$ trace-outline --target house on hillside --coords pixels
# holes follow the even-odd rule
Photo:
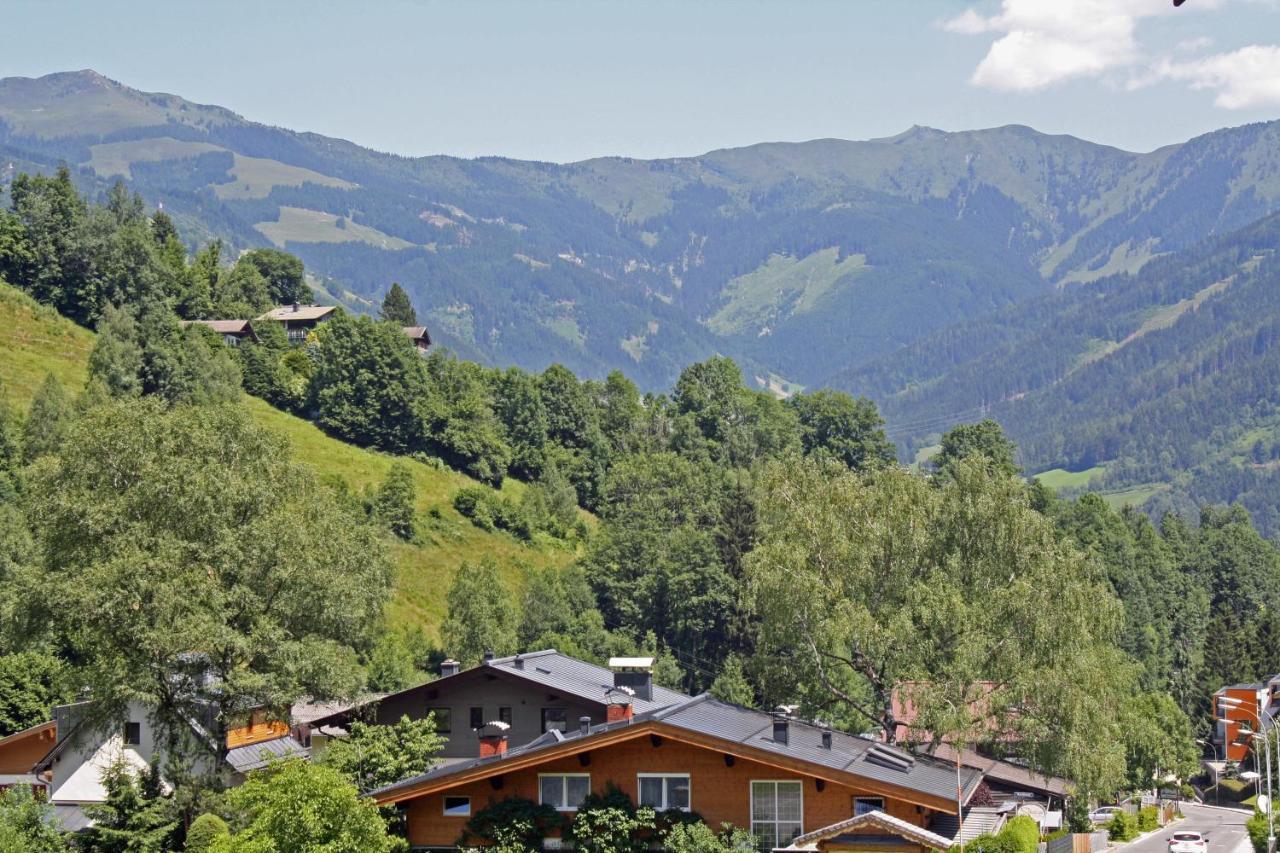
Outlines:
[[[105,802],[107,792],[103,784],[103,771],[120,761],[141,771],[162,756],[156,727],[148,708],[131,702],[120,720],[102,720],[95,714],[93,702],[80,702],[54,707],[53,720],[40,727],[43,749],[26,763],[26,773],[44,787],[62,826],[73,833],[91,824],[84,807]],[[214,734],[212,720],[188,720],[187,743],[194,756],[194,769],[202,773],[217,770],[227,785],[240,784],[246,773],[265,766],[269,760],[291,757],[307,758],[308,751],[289,726],[258,713],[242,726],[230,729],[220,737]],[[6,754],[0,741],[0,757]]]
[[[653,684],[652,658],[614,658],[607,669],[549,649],[501,658],[488,655],[480,665],[463,670],[457,662],[446,659],[436,680],[312,720],[309,727],[313,745],[318,747],[327,738],[343,735],[352,718],[392,725],[404,716],[417,720],[433,713],[438,732],[449,739],[441,754],[445,761],[475,758],[480,744],[480,730],[491,721],[507,724],[509,742],[524,744],[552,731],[566,732],[578,726],[580,718],[587,717],[594,724],[607,722],[609,709],[625,694],[638,712],[642,713],[686,701],[690,696]]]
[[[1263,727],[1267,727],[1280,711],[1280,675],[1274,675],[1264,681],[1227,685],[1216,691],[1213,697],[1214,729],[1213,742],[1217,751],[1217,758],[1224,761],[1242,762],[1249,756],[1251,746],[1249,737],[1243,730],[1258,731]]]
[[[432,343],[426,326],[410,326],[401,328],[404,334],[409,337],[419,351],[425,353]]]
[[[278,306],[258,317],[255,322],[275,321],[283,324],[289,342],[296,345],[304,342],[311,331],[332,317],[337,310],[336,306],[303,305],[298,302],[291,305]]]
[[[453,847],[470,815],[507,798],[521,798],[548,805],[570,818],[588,795],[615,786],[639,805],[696,812],[713,828],[725,822],[750,830],[765,850],[783,847],[819,829],[842,825],[874,848],[917,853],[950,846],[948,839],[928,833],[931,822],[955,811],[980,786],[981,772],[913,755],[870,739],[835,732],[806,722],[725,703],[706,695],[680,698],[658,707],[627,701],[627,691],[618,689],[607,721],[597,723],[586,714],[565,728],[552,727],[523,746],[510,746],[509,729],[482,725],[471,759],[454,762],[369,794],[378,804],[399,806],[405,814],[409,840],[415,848]],[[880,812],[889,817],[848,824],[849,819]]]
[[[256,343],[258,339],[249,320],[185,320],[180,322],[184,328],[189,326],[196,325],[208,328],[222,336],[224,342],[230,346],[240,346],[245,340]]]

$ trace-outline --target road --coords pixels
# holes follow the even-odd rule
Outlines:
[[[1183,803],[1182,810],[1185,818],[1158,832],[1141,840],[1122,847],[1123,853],[1167,853],[1169,838],[1174,831],[1196,831],[1208,835],[1208,853],[1250,853],[1251,849],[1245,827],[1245,823],[1248,817],[1247,813],[1199,806]]]

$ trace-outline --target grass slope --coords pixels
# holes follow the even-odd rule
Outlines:
[[[289,242],[308,243],[329,243],[364,242],[379,248],[391,250],[413,248],[414,244],[399,238],[388,235],[371,227],[358,224],[345,219],[339,224],[340,217],[334,214],[302,208],[283,206],[280,210],[278,221],[257,222],[253,227],[278,246],[284,248]]]
[[[434,637],[446,613],[445,595],[461,563],[493,557],[503,569],[509,587],[517,594],[523,586],[525,568],[568,564],[576,555],[573,551],[549,545],[526,546],[508,535],[485,533],[452,509],[452,498],[461,487],[476,485],[476,481],[454,471],[437,469],[412,460],[404,460],[414,475],[421,526],[420,544],[394,543],[392,551],[397,570],[395,593],[388,610],[389,623],[396,627],[420,627]],[[93,345],[94,335],[0,281],[0,378],[12,407],[24,414],[43,377],[51,371],[70,392],[77,392],[86,382],[88,357]],[[359,448],[334,439],[309,422],[280,411],[258,399],[246,396],[243,403],[256,423],[287,440],[297,460],[314,468],[320,475],[342,477],[354,492],[380,482],[396,457]],[[501,491],[517,500],[526,486],[509,480]]]

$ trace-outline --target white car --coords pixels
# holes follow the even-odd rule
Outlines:
[[[1104,806],[1096,809],[1089,814],[1090,821],[1096,825],[1100,826],[1109,824],[1115,815],[1123,811],[1120,807],[1114,806]]]
[[[1207,837],[1198,832],[1180,831],[1174,833],[1169,840],[1169,853],[1207,853]]]

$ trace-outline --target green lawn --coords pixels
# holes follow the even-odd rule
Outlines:
[[[1169,484],[1159,483],[1136,486],[1121,490],[1098,492],[1104,501],[1113,509],[1119,509],[1127,505],[1139,507],[1153,496],[1170,488]]]
[[[452,509],[452,498],[461,487],[476,485],[476,481],[452,470],[440,470],[412,460],[404,460],[414,475],[422,534],[420,544],[391,544],[397,571],[396,591],[387,611],[390,623],[397,626],[421,627],[434,637],[445,614],[445,594],[457,570],[465,562],[491,557],[498,562],[513,593],[520,593],[527,567],[564,566],[577,557],[576,551],[550,544],[525,545],[507,534],[483,532]],[[87,376],[87,359],[93,344],[93,335],[0,281],[0,377],[11,405],[24,414],[38,385],[50,370],[73,394],[83,387]],[[246,396],[243,403],[256,423],[288,440],[296,459],[314,468],[321,475],[342,477],[354,492],[381,481],[395,457],[355,447],[328,436],[311,423],[275,409],[259,399]],[[508,479],[501,493],[518,500],[526,485]],[[590,525],[595,520],[583,513]]]
[[[289,242],[319,243],[363,242],[385,249],[403,249],[412,248],[414,244],[399,238],[388,235],[376,229],[346,220],[339,224],[340,217],[332,213],[285,206],[280,208],[279,217],[276,221],[267,221],[256,223],[253,227],[278,246],[283,247]]]
[[[1050,470],[1034,475],[1035,478],[1045,485],[1057,491],[1068,489],[1077,489],[1086,487],[1096,478],[1100,477],[1105,471],[1105,466],[1096,466],[1086,470],[1074,472],[1059,468]]]

